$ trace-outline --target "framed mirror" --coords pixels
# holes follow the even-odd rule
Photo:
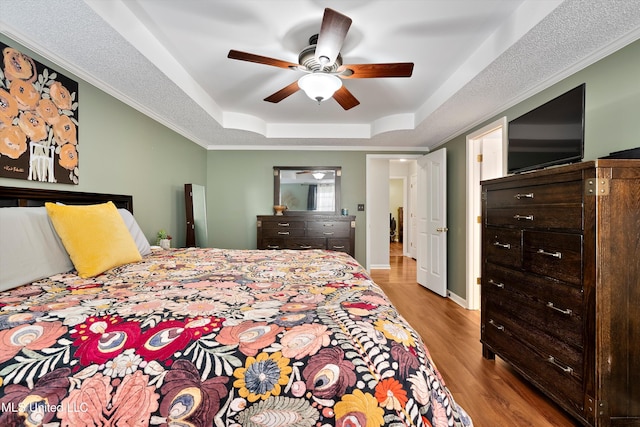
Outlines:
[[[287,207],[285,214],[339,214],[341,208],[340,199],[341,189],[340,185],[341,179],[341,167],[321,167],[317,166],[307,167],[292,166],[294,167],[276,166],[274,170],[274,206],[283,205]]]

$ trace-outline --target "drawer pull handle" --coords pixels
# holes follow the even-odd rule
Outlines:
[[[506,249],[511,249],[511,244],[504,244],[497,241],[493,243],[494,246]]]
[[[534,198],[534,194],[533,193],[529,193],[521,194],[523,193],[519,193],[514,196],[514,197],[519,200],[525,198],[533,199]]]
[[[323,226],[326,227],[332,227],[335,225],[331,223],[324,223]]]
[[[521,215],[517,214],[513,216],[513,218],[519,221],[520,220],[525,220],[532,221],[534,220],[534,216],[532,215]]]
[[[501,331],[504,331],[504,326],[496,323],[492,318],[491,320],[490,318],[489,323],[497,329]]]
[[[281,247],[278,245],[269,245],[268,244],[267,249],[278,249]]]
[[[570,315],[572,314],[572,310],[570,309],[562,309],[555,306],[553,302],[547,302],[547,307],[551,308],[561,313],[566,315]]]
[[[557,251],[555,252],[548,252],[543,249],[538,249],[537,253],[539,254],[548,256],[560,259],[562,258],[562,253]]]
[[[323,232],[323,235],[333,235],[336,233],[332,232]]]
[[[571,374],[573,373],[574,369],[568,366],[565,366],[557,362],[555,358],[553,356],[549,356],[547,360],[550,363],[559,368],[566,373]]]
[[[333,246],[333,249],[345,249],[345,246],[343,245],[341,246]]]
[[[300,245],[300,248],[303,249],[312,249],[313,247],[309,245]]]
[[[278,223],[278,226],[283,227],[289,227],[290,225],[290,223]]]
[[[493,285],[501,289],[503,289],[505,287],[504,283],[494,281],[493,279],[489,279],[488,282]]]
[[[287,231],[280,231],[279,230],[278,235],[288,235],[291,234]]]

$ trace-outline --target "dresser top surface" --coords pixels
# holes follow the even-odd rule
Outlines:
[[[580,173],[589,169],[619,168],[640,169],[640,160],[636,159],[599,159],[595,160],[582,162],[567,165],[555,166],[543,169],[515,174],[488,180],[481,181],[481,185],[500,183],[516,182],[521,183],[525,180],[540,178],[562,174]]]

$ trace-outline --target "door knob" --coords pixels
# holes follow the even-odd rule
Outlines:
[[[436,231],[441,232],[447,232],[448,230],[448,228],[446,227],[442,227],[444,228],[437,228]]]

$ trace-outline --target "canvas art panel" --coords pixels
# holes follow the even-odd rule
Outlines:
[[[0,177],[55,183],[79,184],[78,92],[78,83],[58,72],[42,64],[16,49],[0,42],[2,57],[0,69]]]

